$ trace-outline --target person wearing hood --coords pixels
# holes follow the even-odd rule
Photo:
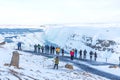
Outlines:
[[[54,60],[55,60],[54,68],[55,70],[55,68],[58,69],[59,59],[59,57],[57,55]]]

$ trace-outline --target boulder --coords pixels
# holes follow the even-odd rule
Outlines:
[[[109,68],[119,68],[119,65],[110,65]]]
[[[73,65],[69,64],[67,64],[66,63],[65,68],[72,69],[73,69]]]
[[[0,42],[0,45],[4,45],[6,43],[4,42]]]

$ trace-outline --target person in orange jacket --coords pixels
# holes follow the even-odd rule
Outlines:
[[[58,56],[60,52],[60,48],[58,47],[56,47],[56,53]]]

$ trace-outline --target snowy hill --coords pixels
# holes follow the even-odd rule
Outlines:
[[[119,40],[120,36],[119,34],[120,28],[118,27],[101,27],[103,28],[99,27],[72,27],[65,26],[61,27],[58,27],[60,28],[56,27],[52,28],[50,26],[50,28],[46,30],[46,36],[47,40],[48,40],[53,43],[55,43],[63,48],[65,48],[68,52],[73,48],[77,48],[78,50],[83,49],[81,50],[87,49],[89,53],[90,50],[97,51],[97,52],[102,54],[103,52],[103,57],[101,54],[100,56],[105,58],[105,56],[106,56],[108,59],[110,55],[114,54],[119,53],[119,48],[120,44],[119,46],[120,40],[119,42],[120,38]],[[108,57],[107,54],[105,55],[104,56],[104,51],[107,51],[108,54]]]
[[[120,55],[119,53],[120,45],[119,47],[120,40],[119,36],[120,37],[119,33],[120,29],[119,27],[94,27],[76,27],[62,26],[56,27],[58,26],[47,26],[42,30],[38,28],[26,29],[1,29],[0,37],[0,41],[2,42],[5,41],[6,43],[5,45],[1,45],[0,48],[0,56],[3,56],[1,57],[0,66],[0,79],[3,80],[108,80],[108,79],[101,77],[97,75],[86,72],[83,70],[77,67],[73,64],[71,65],[74,65],[74,70],[71,70],[67,69],[64,67],[67,62],[63,62],[61,61],[59,65],[60,68],[57,70],[52,69],[53,67],[53,62],[54,58],[43,57],[43,56],[33,54],[33,53],[19,51],[20,55],[20,65],[21,69],[17,69],[13,67],[6,66],[3,64],[7,63],[11,63],[10,62],[12,56],[12,52],[16,49],[17,49],[17,45],[15,45],[19,42],[22,42],[22,50],[26,50],[33,51],[34,47],[33,48],[34,44],[36,44],[41,43],[39,44],[44,45],[46,44],[59,46],[62,48],[64,48],[69,54],[69,51],[73,48],[77,48],[78,50],[82,49],[82,50],[86,49],[89,53],[90,50],[96,51],[98,53],[98,57],[97,61],[104,62],[105,62],[106,58],[108,58],[108,62],[116,64],[120,63],[118,59]],[[104,41],[110,40],[116,43],[112,45],[110,43],[109,47],[105,46],[103,47],[105,48],[111,48],[115,51],[114,52],[106,51],[108,50],[102,51],[94,49],[90,46],[86,45],[88,44],[95,45],[98,43],[98,40],[106,40]],[[115,70],[113,68],[113,70],[106,68],[109,66],[99,66],[98,68],[102,70],[108,69],[107,70],[109,71],[106,72],[112,73],[116,75],[115,72],[118,72],[119,69]],[[89,54],[87,54],[87,59],[89,59]],[[102,47],[101,43],[97,44],[100,45]],[[94,67],[96,66],[92,66],[88,64],[89,66]],[[15,76],[14,74],[15,72]]]

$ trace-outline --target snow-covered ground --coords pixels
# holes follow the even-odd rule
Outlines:
[[[34,44],[38,44],[39,43],[42,45],[46,44],[46,41],[52,42],[48,44],[52,45],[52,43],[53,43],[60,46],[60,47],[65,49],[68,53],[72,48],[82,49],[82,50],[86,49],[89,53],[90,50],[96,51],[98,53],[98,57],[97,61],[102,62],[106,62],[106,57],[108,63],[118,64],[119,62],[119,58],[120,54],[119,52],[120,46],[118,45],[120,42],[120,38],[119,34],[120,28],[118,27],[93,27],[74,27],[62,26],[56,27],[50,26],[46,26],[45,28],[44,26],[44,31],[40,32],[35,32],[29,31],[31,32],[18,33],[18,34],[11,32],[13,33],[5,33],[0,34],[0,40],[1,42],[5,40],[6,37],[8,42],[4,45],[1,45],[0,48],[0,53],[1,58],[0,63],[0,79],[3,80],[21,80],[19,79],[26,80],[36,80],[34,79],[43,80],[109,80],[107,79],[102,77],[85,71],[75,66],[74,64],[70,63],[71,64],[75,67],[74,68],[73,70],[66,69],[65,66],[66,62],[64,62],[60,61],[59,68],[58,70],[54,70],[53,67],[54,63],[53,62],[54,58],[49,58],[38,55],[36,55],[26,52],[19,51],[20,55],[20,69],[17,69],[13,67],[6,66],[3,64],[8,63],[10,63],[12,55],[12,52],[17,48],[16,44],[19,42],[22,42],[22,49],[24,50],[28,50],[33,51],[34,47],[33,48]],[[111,46],[116,50],[114,53],[94,50],[83,43],[83,36],[92,37],[93,39],[93,43],[94,45],[97,39],[113,40],[117,42],[117,45]],[[80,62],[82,63],[97,69],[114,74],[120,76],[120,71],[119,73],[120,68],[109,68],[109,66],[103,65],[96,66],[88,64],[84,62]],[[87,54],[87,59],[89,59],[89,54]],[[15,72],[17,76],[14,75]],[[34,29],[38,29],[40,28],[36,28]],[[67,54],[66,54],[67,56],[69,55]],[[8,41],[11,40],[10,42]]]
[[[0,65],[0,79],[3,80],[108,80],[104,78],[84,71],[75,66],[74,65],[74,70],[70,70],[65,68],[65,64],[68,64],[65,62],[60,62],[59,67],[59,69],[58,70],[54,69],[56,70],[53,69],[54,64],[53,60],[54,60],[53,58],[49,58],[41,56],[28,53],[19,51],[20,55],[20,69],[15,68],[11,66],[11,67],[3,65],[7,63],[7,64],[10,63],[12,55],[12,52],[13,50],[5,48],[0,48],[0,51],[1,55],[0,53],[1,58],[0,63],[1,67]]]

